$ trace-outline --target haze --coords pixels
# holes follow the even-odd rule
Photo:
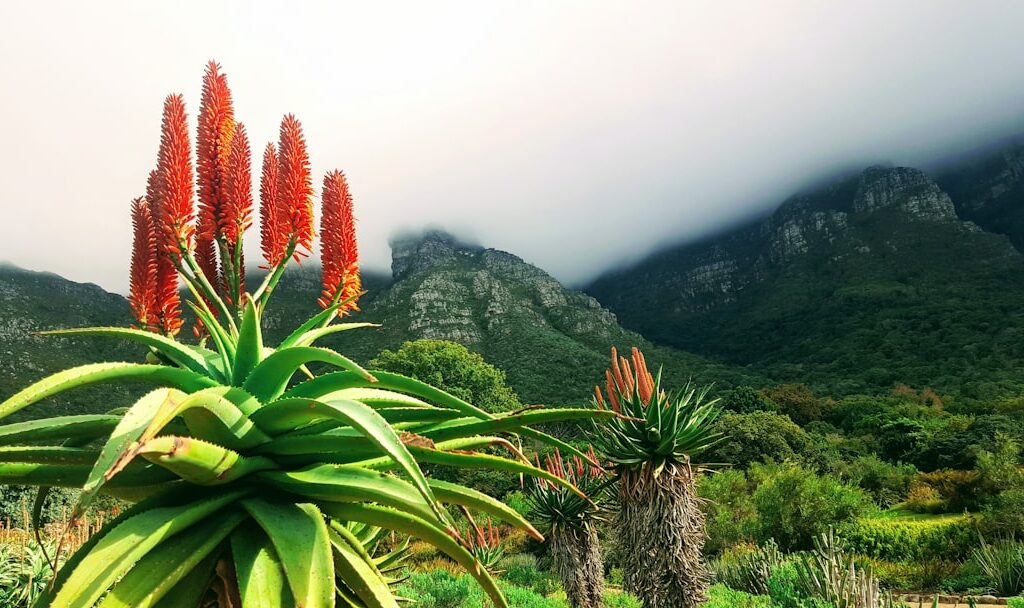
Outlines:
[[[194,120],[204,64],[211,57],[222,63],[256,151],[275,136],[282,113],[293,112],[304,122],[317,181],[331,167],[346,170],[356,199],[363,264],[381,270],[389,265],[389,235],[439,225],[488,246],[512,251],[570,283],[577,284],[666,243],[692,239],[774,206],[800,186],[835,171],[881,161],[919,166],[1020,131],[1024,123],[1024,2],[981,2],[600,2],[172,2],[9,2],[0,7],[0,125],[0,259],[125,291],[130,244],[129,199],[139,195],[155,161],[162,99],[168,92],[184,93]]]

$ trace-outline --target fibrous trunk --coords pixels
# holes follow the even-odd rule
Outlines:
[[[655,476],[649,465],[637,470],[627,470],[622,473],[619,490],[621,506],[618,525],[619,549],[622,555],[625,589],[641,599],[645,608],[697,608],[705,599],[710,577],[702,552],[706,537],[705,521],[692,470],[686,465],[668,464]]]
[[[573,608],[602,608],[603,583],[603,565],[597,532],[591,525],[580,527],[563,527],[551,533],[551,547],[553,563],[562,583],[569,601]]]

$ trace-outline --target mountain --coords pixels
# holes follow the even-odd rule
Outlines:
[[[1023,208],[1019,150],[1001,162],[968,163],[944,173],[948,191],[921,170],[904,167],[873,167],[814,192],[795,196],[781,204],[773,214],[717,236],[664,250],[635,265],[602,276],[584,290],[616,313],[623,324],[654,341],[715,358],[728,365],[749,366],[779,381],[802,381],[834,394],[887,390],[897,383],[926,386],[974,400],[1020,392],[1024,385],[1024,258],[1010,240],[1024,240],[1024,233],[1013,223]]]
[[[138,361],[144,354],[144,350],[119,342],[95,338],[72,338],[36,335],[41,331],[70,327],[128,325],[131,319],[127,301],[121,296],[107,292],[95,285],[72,282],[54,274],[28,271],[8,264],[0,264],[0,398],[5,398],[45,375],[73,366],[100,361]],[[10,420],[17,420],[72,413],[99,412],[124,405],[137,391],[114,387],[93,387],[78,390],[70,397],[51,399],[14,414]]]
[[[362,310],[351,319],[381,323],[382,327],[343,333],[327,343],[364,362],[385,348],[396,349],[405,341],[421,338],[451,340],[464,344],[507,373],[507,380],[525,402],[559,405],[576,404],[588,399],[594,384],[602,378],[611,344],[623,349],[636,345],[645,349],[649,361],[665,365],[666,379],[679,384],[689,379],[730,385],[741,382],[764,382],[754,374],[724,366],[676,349],[652,345],[637,334],[623,329],[614,315],[589,296],[566,288],[540,269],[507,252],[464,244],[445,232],[436,231],[393,241],[392,277],[367,276],[367,295],[359,302]],[[318,270],[312,268],[289,273],[267,311],[267,333],[277,338],[299,319],[312,313],[319,282]]]

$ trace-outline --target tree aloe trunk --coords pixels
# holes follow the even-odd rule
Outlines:
[[[551,533],[551,547],[554,566],[560,578],[571,606],[575,608],[602,608],[602,597],[604,588],[603,573],[603,564],[597,532],[591,525],[580,527],[563,527]]]
[[[645,608],[696,608],[705,600],[710,577],[702,552],[707,537],[701,499],[697,496],[693,471],[688,466],[669,463],[655,476],[649,464],[640,469],[623,471],[619,487],[621,506],[617,528],[623,565],[625,589],[640,598]]]

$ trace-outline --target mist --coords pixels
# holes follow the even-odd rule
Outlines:
[[[275,139],[281,115],[292,111],[304,122],[317,188],[325,170],[344,169],[356,200],[362,264],[380,271],[390,267],[389,237],[438,225],[488,247],[509,250],[575,286],[670,243],[696,239],[769,210],[794,192],[828,176],[877,162],[928,167],[1024,130],[1024,4],[1010,1],[798,2],[578,2],[346,2],[4,3],[0,8],[0,116],[4,144],[0,151],[0,260],[125,292],[130,244],[129,201],[143,192],[146,176],[155,163],[162,100],[167,93],[183,92],[194,124],[204,63],[212,57],[222,64],[256,152]],[[251,232],[248,259],[258,258],[255,230]]]

